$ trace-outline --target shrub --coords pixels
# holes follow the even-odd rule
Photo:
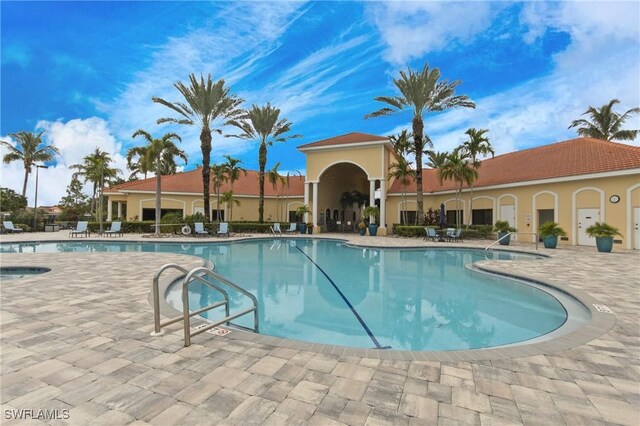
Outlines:
[[[237,232],[256,233],[269,233],[272,223],[264,223],[242,222],[233,222],[229,224],[233,232]],[[284,229],[284,224],[280,227]]]
[[[393,234],[400,236],[407,237],[425,237],[425,231],[424,226],[409,226],[397,224],[394,224],[392,230]],[[432,227],[435,228],[437,227]]]

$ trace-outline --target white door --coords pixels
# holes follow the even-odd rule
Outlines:
[[[587,208],[583,209],[578,209],[578,245],[596,246],[595,238],[589,237],[586,232],[586,229],[592,225],[600,220],[599,209]]]
[[[640,249],[640,208],[635,206],[634,211],[634,249]]]
[[[500,219],[508,222],[510,226],[515,227],[516,219],[515,205],[500,205]],[[516,240],[517,235],[512,235],[512,239]]]

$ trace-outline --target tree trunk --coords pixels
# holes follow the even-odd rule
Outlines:
[[[202,171],[203,187],[203,200],[206,220],[210,221],[211,218],[210,213],[210,202],[209,198],[210,192],[210,168],[211,140],[212,142],[211,132],[207,124],[202,130],[200,135],[201,149],[203,156],[203,167]]]
[[[421,115],[415,115],[412,122],[412,126],[414,141],[414,146],[416,162],[416,188],[417,210],[417,214],[416,218],[417,224],[422,224],[424,217],[423,194],[422,165],[422,154],[424,142],[422,136],[424,127]]]
[[[216,181],[216,197],[217,201],[216,210],[216,221],[220,223],[220,205],[221,201],[220,192],[220,187],[221,183],[220,181]]]
[[[90,208],[90,213],[93,217],[93,215],[96,209],[95,207],[96,205],[96,201],[97,185],[94,181],[93,183],[93,191]]]
[[[23,186],[22,195],[24,197],[26,196],[26,192],[27,186],[28,178],[30,171],[30,169],[25,167],[25,173]]]
[[[473,192],[473,182],[470,187],[470,204],[469,213],[470,211],[469,217],[467,223],[468,224],[467,227],[467,229],[470,224],[471,226],[472,214]]]
[[[160,159],[158,157],[156,167],[156,192],[155,197],[156,195],[155,204],[155,225],[156,223],[155,232],[156,236],[160,235],[160,225],[159,227],[161,216],[161,174]]]
[[[259,223],[264,223],[264,172],[266,164],[267,158],[267,151],[266,142],[261,142],[259,150],[259,206],[258,210],[259,216]]]

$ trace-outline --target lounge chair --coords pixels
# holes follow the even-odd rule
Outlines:
[[[425,241],[428,240],[437,241],[438,237],[435,229],[431,227],[425,227],[425,238],[424,236]]]
[[[195,222],[194,225],[194,236],[208,236],[209,234],[204,228],[204,224],[201,222]]]
[[[297,223],[290,223],[290,227],[284,232],[289,233],[293,233],[298,232],[297,227]]]
[[[272,233],[274,234],[278,234],[282,235],[282,231],[280,227],[280,223],[274,223],[272,227],[271,228]]]
[[[11,233],[18,233],[23,232],[23,229],[22,229],[18,227],[14,227],[13,222],[11,221],[3,221],[4,233],[10,232]]]
[[[462,241],[462,228],[459,228],[455,230],[450,234],[448,234],[448,240],[452,242],[457,241]]]
[[[70,232],[70,237],[72,237],[83,234],[88,237],[90,234],[90,232],[88,228],[88,222],[86,221],[79,221],[76,227],[76,229],[71,229]]]
[[[219,224],[219,227],[217,232],[217,236],[226,235],[228,238],[230,235],[228,223],[224,222],[223,222]]]
[[[111,223],[111,226],[109,230],[104,231],[104,235],[107,236],[115,235],[122,236],[123,234],[122,230],[121,229],[121,223],[120,221],[116,221]]]

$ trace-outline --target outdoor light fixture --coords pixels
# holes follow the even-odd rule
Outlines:
[[[48,167],[49,166],[41,165],[35,165],[36,169],[36,184],[35,189],[34,210],[33,231],[34,232],[38,231],[37,230],[37,207],[38,187],[38,170],[41,168],[47,169]]]

